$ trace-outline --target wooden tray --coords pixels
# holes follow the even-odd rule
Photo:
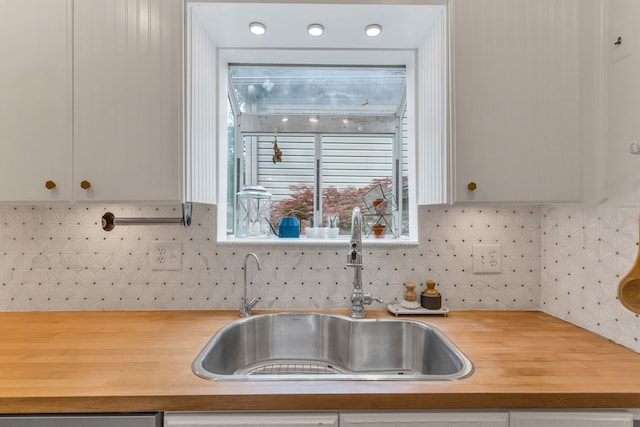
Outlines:
[[[436,310],[431,310],[420,307],[414,309],[410,309],[403,307],[399,304],[389,304],[387,307],[389,312],[396,316],[401,315],[440,315],[447,316],[449,309],[445,307],[441,307],[440,309]]]

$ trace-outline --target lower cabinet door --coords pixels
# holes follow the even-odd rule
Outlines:
[[[261,413],[234,413],[226,412],[222,413],[208,412],[169,412],[165,413],[164,422],[164,427],[221,427],[225,426],[242,427],[268,427],[272,426],[276,427],[338,427],[338,413],[291,413],[283,412]]]
[[[12,415],[4,416],[0,416],[0,427],[161,427],[162,423],[162,413],[138,414],[123,414],[116,415],[95,415],[91,414],[81,415],[32,415],[16,416]]]
[[[474,412],[471,411],[447,412],[433,411],[435,412],[390,412],[356,413],[340,413],[340,427],[412,427],[416,426],[435,427],[507,427],[509,424],[509,416],[507,412],[484,412],[480,411]]]
[[[548,426],[559,427],[633,427],[633,415],[627,411],[621,410],[597,410],[591,411],[587,410],[565,411],[519,411],[510,411],[510,427],[544,427]]]

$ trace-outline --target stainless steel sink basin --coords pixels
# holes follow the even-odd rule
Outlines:
[[[278,313],[252,316],[234,321],[217,332],[198,355],[192,365],[194,373],[206,379],[215,380],[434,380],[442,381],[462,379],[472,374],[473,364],[443,333],[433,326],[409,320],[373,319],[357,320],[342,316],[316,313]]]

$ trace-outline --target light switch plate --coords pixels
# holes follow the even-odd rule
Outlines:
[[[473,273],[502,273],[502,268],[501,262],[502,260],[502,244],[476,244],[472,246],[473,269]]]
[[[151,245],[150,262],[151,270],[155,271],[164,270],[181,270],[182,266],[182,249],[180,241],[153,241]]]

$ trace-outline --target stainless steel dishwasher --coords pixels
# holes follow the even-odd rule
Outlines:
[[[0,415],[0,427],[110,427],[162,427],[162,413],[148,413],[138,414],[124,413],[122,414],[72,414],[68,415],[52,414],[28,415]]]

